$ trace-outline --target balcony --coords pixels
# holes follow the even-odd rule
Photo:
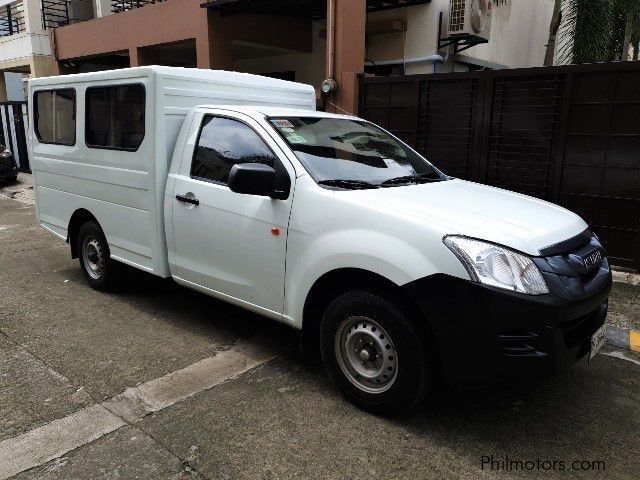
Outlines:
[[[0,8],[0,37],[5,37],[20,33],[25,31],[24,8],[23,2],[14,2],[6,5]]]
[[[42,25],[45,30],[64,26],[92,19],[94,18],[93,0],[41,0],[42,20]]]
[[[163,2],[167,0],[113,0],[109,1],[93,0],[41,0],[42,18],[42,25],[45,30],[69,25],[81,22],[95,18],[128,11],[143,7],[147,5]]]
[[[113,13],[119,13],[143,7],[150,4],[161,3],[167,0],[112,0],[111,4]]]
[[[50,45],[48,35],[42,30],[38,8],[35,12],[35,26],[30,24],[29,7],[40,5],[32,0],[8,2],[0,0],[0,38],[0,70],[8,70],[29,73],[32,69],[32,60],[34,56],[43,57],[51,55]]]

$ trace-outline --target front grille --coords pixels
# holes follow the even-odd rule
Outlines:
[[[598,272],[598,268],[592,268],[584,274],[580,275],[580,278],[583,283],[587,283],[594,279]],[[601,266],[599,264],[597,267]]]
[[[571,320],[560,323],[559,326],[562,331],[566,348],[573,348],[581,344],[590,338],[591,335],[600,327],[603,322],[604,318],[600,313],[602,308],[606,309],[606,303],[604,306],[600,306],[595,310],[584,316]]]
[[[612,281],[609,266],[602,244],[590,231],[588,237],[585,233],[556,245],[541,250],[542,256],[533,259],[547,281],[551,294],[569,300],[577,300],[589,297],[603,290]]]
[[[542,341],[541,337],[537,334],[533,332],[522,330],[511,330],[501,332],[498,336],[498,342],[502,354],[506,356],[539,356],[544,355]]]

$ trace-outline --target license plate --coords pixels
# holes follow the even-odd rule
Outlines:
[[[604,345],[606,340],[606,325],[604,325],[594,333],[591,338],[590,359],[592,359]]]

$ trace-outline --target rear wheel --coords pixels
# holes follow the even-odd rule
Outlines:
[[[97,223],[90,221],[83,224],[80,228],[78,235],[78,249],[80,265],[89,285],[96,290],[108,291],[113,289],[117,283],[120,273],[120,265],[110,258],[110,254],[109,247],[103,232]]]
[[[430,382],[431,362],[423,336],[408,313],[392,300],[372,292],[352,291],[339,296],[328,307],[323,318],[321,328],[321,349],[324,363],[329,374],[346,398],[361,408],[375,413],[389,415],[402,413],[421,402],[427,393]]]

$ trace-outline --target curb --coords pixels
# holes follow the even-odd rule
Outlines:
[[[625,283],[633,285],[640,285],[640,274],[637,274],[623,271],[614,269],[612,272],[613,280],[614,282],[618,282]]]
[[[640,353],[640,331],[625,329],[609,325],[606,330],[606,343],[612,346],[626,350]]]

